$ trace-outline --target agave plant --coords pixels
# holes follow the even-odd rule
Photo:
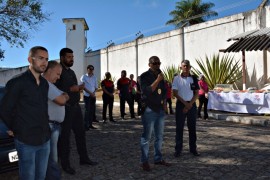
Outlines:
[[[214,54],[211,58],[206,55],[205,59],[199,58],[201,59],[195,59],[200,69],[197,69],[193,68],[192,70],[198,77],[200,74],[204,74],[206,82],[208,83],[209,89],[213,89],[214,88],[216,84],[232,84],[236,82],[240,79],[242,78],[242,65],[240,65],[240,60],[236,61],[233,56],[225,55],[221,57],[220,56],[219,54]]]
[[[165,80],[166,80],[171,83],[172,83],[174,76],[176,73],[179,74],[181,70],[180,69],[180,68],[174,65],[170,65],[172,66],[167,66],[163,69],[162,70],[162,71],[164,75]]]

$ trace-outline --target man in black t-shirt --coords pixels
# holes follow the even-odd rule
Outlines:
[[[90,160],[87,153],[85,133],[82,113],[81,108],[79,104],[80,98],[80,91],[84,89],[84,84],[78,86],[77,78],[74,71],[69,68],[73,66],[74,59],[73,52],[70,48],[63,48],[60,52],[60,61],[63,68],[62,73],[59,80],[55,84],[58,88],[64,92],[68,93],[70,98],[67,102],[65,106],[65,118],[62,124],[62,129],[61,134],[59,140],[59,154],[63,170],[69,174],[76,174],[75,170],[70,166],[70,162],[69,158],[70,154],[70,140],[71,130],[73,130],[75,137],[77,148],[80,158],[80,164],[82,165],[86,164],[87,165],[96,165],[97,163]]]
[[[106,123],[107,117],[106,119],[107,109],[108,105],[109,107],[109,119],[111,122],[115,122],[112,115],[113,110],[114,96],[114,84],[112,80],[111,81],[111,76],[110,72],[106,72],[105,75],[106,79],[105,79],[101,82],[101,86],[103,91],[102,97],[103,103],[103,112],[102,116],[103,118],[103,123]]]
[[[120,105],[120,109],[121,119],[124,120],[125,110],[125,103],[127,100],[127,104],[128,103],[131,116],[131,118],[135,118],[134,111],[134,106],[132,106],[131,102],[131,98],[129,92],[130,79],[126,77],[127,74],[125,70],[122,70],[121,74],[121,78],[117,80],[117,88],[119,91]]]

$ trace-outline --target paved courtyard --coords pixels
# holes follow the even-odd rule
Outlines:
[[[98,180],[121,179],[125,180],[134,179],[163,179],[167,180],[180,179],[207,179],[205,180],[220,179],[228,180],[239,179],[243,180],[250,179],[270,179],[270,126],[266,127],[247,125],[211,119],[207,120],[201,120],[197,122],[198,150],[202,156],[196,157],[189,153],[188,144],[188,132],[186,127],[184,134],[184,147],[182,156],[178,158],[173,157],[174,149],[174,143],[175,129],[174,116],[170,115],[166,118],[164,139],[163,152],[165,160],[171,163],[172,167],[165,167],[153,164],[153,140],[150,147],[150,163],[152,170],[151,172],[144,172],[140,167],[140,147],[139,143],[142,130],[140,119],[119,121],[119,106],[114,106],[116,123],[103,124],[102,122],[93,124],[99,129],[86,132],[88,149],[90,158],[99,162],[98,166],[80,166],[78,156],[73,136],[72,139],[71,162],[77,173],[73,176],[63,173],[63,180],[70,180],[78,179],[87,180]],[[17,179],[17,172],[13,172],[0,175],[0,180],[9,179]],[[101,105],[97,105],[97,115],[101,121]]]

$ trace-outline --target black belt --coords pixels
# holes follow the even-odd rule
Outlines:
[[[60,125],[61,123],[57,121],[49,120],[49,123],[56,124],[56,125]]]

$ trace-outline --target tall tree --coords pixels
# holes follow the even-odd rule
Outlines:
[[[47,21],[50,14],[42,12],[42,2],[39,0],[0,0],[0,38],[1,42],[0,43],[1,48],[1,43],[4,40],[9,43],[13,47],[24,47],[25,42],[30,39],[30,35],[31,31],[37,30],[41,23]],[[3,60],[4,56],[4,50],[0,49],[0,59]]]
[[[218,14],[217,12],[213,11],[211,11],[211,8],[214,7],[214,4],[210,2],[208,3],[204,3],[200,0],[181,0],[180,2],[176,2],[176,5],[175,10],[171,11],[170,14],[170,15],[174,18],[170,20],[165,24],[172,24],[176,26],[176,27],[180,27],[184,24],[189,23],[189,25],[197,24],[203,22],[207,21],[205,20],[213,16],[217,16]]]

